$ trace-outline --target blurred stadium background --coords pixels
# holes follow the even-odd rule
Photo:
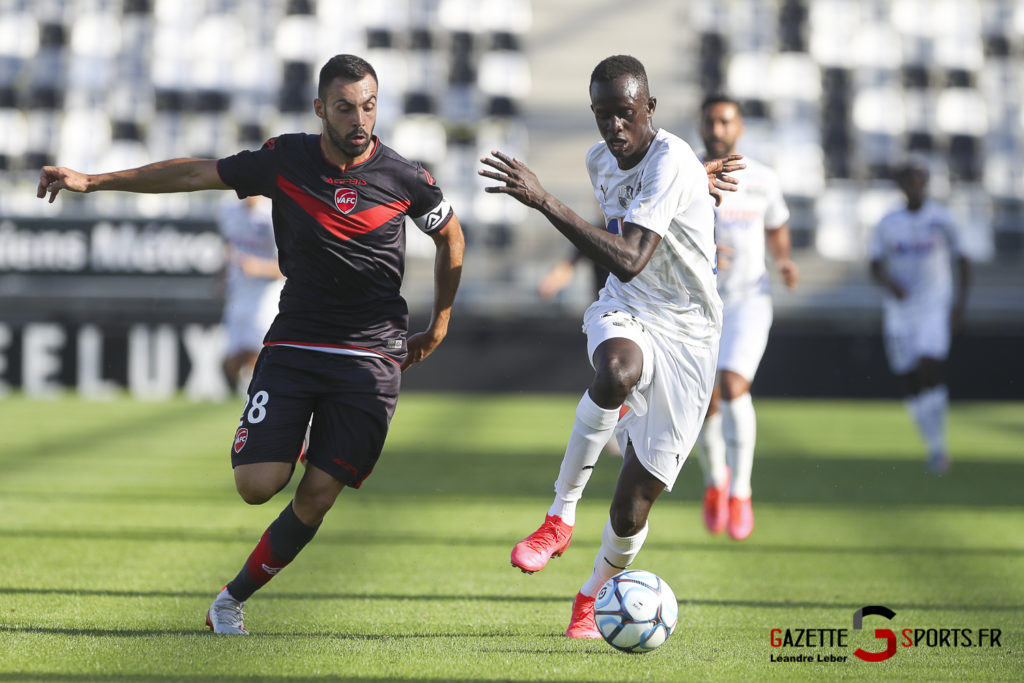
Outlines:
[[[708,92],[723,90],[744,101],[748,128],[740,150],[777,168],[790,206],[796,258],[805,276],[799,290],[776,293],[776,324],[754,393],[787,396],[896,396],[896,386],[884,367],[879,335],[880,293],[869,283],[864,248],[869,228],[900,197],[891,183],[891,166],[911,150],[932,163],[931,191],[958,215],[976,268],[966,331],[954,342],[951,376],[953,398],[1024,398],[1021,341],[1024,330],[1024,0],[729,0],[711,1],[503,0],[0,0],[0,387],[43,397],[69,387],[97,398],[126,387],[136,396],[161,398],[181,388],[196,399],[221,398],[229,391],[219,374],[222,246],[213,218],[228,193],[150,196],[115,193],[60,197],[54,206],[34,198],[39,166],[53,162],[89,172],[129,167],[175,156],[224,156],[283,132],[319,130],[311,107],[319,66],[331,55],[348,51],[366,57],[379,72],[382,96],[377,132],[386,143],[431,169],[466,228],[469,251],[452,336],[430,361],[407,374],[407,389],[579,392],[588,373],[578,317],[590,300],[589,269],[553,302],[541,301],[535,288],[545,272],[571,249],[544,220],[505,198],[483,194],[477,159],[497,147],[527,160],[548,188],[585,216],[597,212],[582,160],[598,135],[588,108],[587,85],[592,66],[608,54],[632,53],[646,64],[658,108],[655,121],[700,147],[696,124],[700,99]],[[414,230],[410,232],[406,291],[416,323],[430,311],[432,246]]]

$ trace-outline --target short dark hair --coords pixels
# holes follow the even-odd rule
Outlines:
[[[646,71],[642,63],[637,59],[628,55],[614,55],[604,59],[595,67],[592,73],[590,83],[610,83],[622,76],[633,76],[639,81],[645,92],[650,93]]]
[[[900,182],[907,177],[911,175],[918,174],[922,175],[926,182],[929,178],[930,174],[928,163],[926,159],[918,155],[909,155],[898,162],[893,169],[893,176],[896,181]]]
[[[716,104],[729,104],[734,105],[741,117],[743,116],[743,109],[740,103],[732,97],[724,93],[711,93],[705,97],[701,103],[700,110],[702,114],[706,112],[709,107]]]
[[[348,54],[341,54],[333,57],[324,64],[319,73],[318,88],[318,97],[323,101],[330,83],[337,78],[350,82],[360,81],[367,75],[371,75],[375,82],[379,82],[374,68],[365,60],[357,56]]]

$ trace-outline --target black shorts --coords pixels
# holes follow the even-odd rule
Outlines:
[[[309,422],[313,417],[307,460],[348,486],[358,488],[375,466],[383,447],[390,422],[396,408],[401,376],[400,367],[389,359],[334,354],[282,346],[262,348],[247,393],[248,398],[232,446],[232,466],[263,462],[296,462]]]

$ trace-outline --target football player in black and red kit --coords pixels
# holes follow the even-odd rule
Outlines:
[[[344,486],[358,488],[372,470],[380,454],[396,404],[402,370],[427,357],[444,339],[461,273],[464,237],[451,207],[426,170],[383,145],[374,134],[379,83],[371,65],[355,55],[337,55],[321,68],[314,108],[323,125],[321,135],[289,134],[270,139],[259,151],[246,151],[221,159],[173,159],[119,172],[87,175],[62,167],[43,167],[36,196],[53,201],[60,189],[81,192],[104,190],[156,193],[232,188],[240,196],[265,195],[273,199],[273,220],[281,270],[286,277],[278,314],[264,341],[231,451],[236,486],[242,498],[251,505],[267,502],[289,482],[311,417],[307,465],[292,501],[268,528],[237,576],[223,588],[207,612],[207,624],[215,633],[244,634],[243,607],[246,600],[290,562],[311,539]],[[406,216],[435,241],[435,297],[428,329],[407,338],[408,310],[401,293]]]

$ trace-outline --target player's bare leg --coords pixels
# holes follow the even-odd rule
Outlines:
[[[517,544],[510,555],[512,564],[528,574],[543,569],[551,557],[558,557],[569,547],[574,524],[576,507],[603,447],[609,440],[619,418],[619,409],[630,390],[638,381],[642,367],[642,352],[634,342],[623,338],[612,338],[601,343],[594,352],[595,375],[591,385],[578,404],[574,423],[555,485],[555,498],[541,527]]]
[[[217,634],[247,635],[243,622],[243,609],[246,601],[253,593],[268,582],[290,563],[313,537],[327,512],[333,505],[344,486],[340,481],[312,464],[307,464],[294,498],[268,528],[236,577],[224,587],[207,612],[207,626]],[[283,463],[256,463],[235,468],[236,484],[246,502],[257,504],[264,502],[286,485],[295,464]]]
[[[648,516],[654,502],[666,486],[647,471],[637,458],[631,442],[627,447],[610,510],[609,518],[602,535],[601,547],[595,558],[592,575],[581,588],[574,602],[571,620],[566,635],[572,638],[601,638],[594,619],[594,599],[603,584],[611,577],[628,568],[641,549],[648,532]]]
[[[230,386],[244,397],[252,377],[255,364],[258,357],[258,351],[250,350],[242,350],[224,359],[223,367],[229,381]]]

